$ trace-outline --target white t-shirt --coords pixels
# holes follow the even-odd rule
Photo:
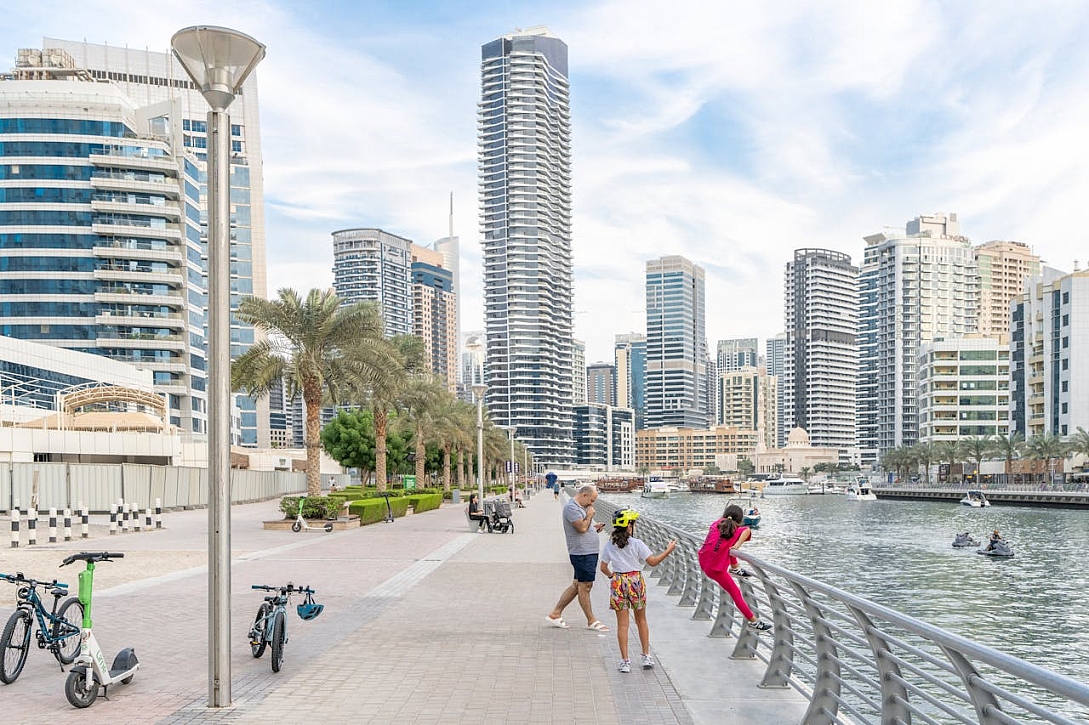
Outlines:
[[[610,539],[606,541],[600,557],[601,561],[609,564],[610,569],[614,572],[629,572],[641,570],[646,558],[652,554],[650,548],[638,538],[631,537],[623,549],[617,547]]]

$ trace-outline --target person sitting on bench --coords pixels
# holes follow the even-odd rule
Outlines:
[[[471,493],[468,506],[468,514],[470,519],[478,521],[478,533],[483,533],[485,524],[489,533],[492,532],[491,522],[488,516],[481,510],[481,506],[476,493]]]

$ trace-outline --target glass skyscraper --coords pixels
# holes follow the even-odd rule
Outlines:
[[[647,349],[645,393],[645,427],[650,428],[669,426],[703,429],[709,425],[708,385],[705,380],[707,373],[707,344],[705,332],[705,274],[703,268],[680,256],[668,256],[646,262],[646,303]]]
[[[635,413],[635,430],[642,430],[644,426],[645,400],[646,335],[641,333],[630,333],[615,336],[614,363],[616,379],[615,386],[617,406],[633,409]]]
[[[511,429],[544,466],[573,463],[573,425],[571,199],[571,164],[567,45],[542,27],[502,36],[482,47],[481,100],[478,108],[479,178],[486,340],[485,382],[488,387],[485,402],[496,425]]]

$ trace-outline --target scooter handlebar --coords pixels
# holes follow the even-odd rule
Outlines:
[[[120,558],[124,558],[125,554],[117,552],[82,552],[66,557],[60,567],[66,566],[76,561],[97,562],[105,562]]]

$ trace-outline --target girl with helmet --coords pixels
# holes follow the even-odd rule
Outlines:
[[[613,529],[609,540],[605,543],[600,560],[600,571],[610,579],[610,608],[615,611],[617,620],[617,635],[621,658],[618,669],[623,673],[630,673],[630,661],[628,657],[629,610],[633,611],[642,651],[642,668],[647,669],[654,667],[654,662],[649,653],[649,629],[646,617],[646,586],[641,570],[643,563],[656,566],[674,550],[676,542],[671,539],[663,552],[654,555],[644,542],[633,536],[634,525],[640,514],[630,509],[620,509],[613,515]]]
[[[725,510],[722,518],[712,524],[703,545],[697,554],[701,568],[707,576],[724,588],[747,621],[749,629],[758,632],[770,630],[772,625],[757,618],[745,601],[737,584],[731,576],[751,576],[748,572],[739,568],[737,559],[730,554],[731,549],[738,549],[751,535],[749,528],[742,525],[744,515],[740,506],[730,504]]]

